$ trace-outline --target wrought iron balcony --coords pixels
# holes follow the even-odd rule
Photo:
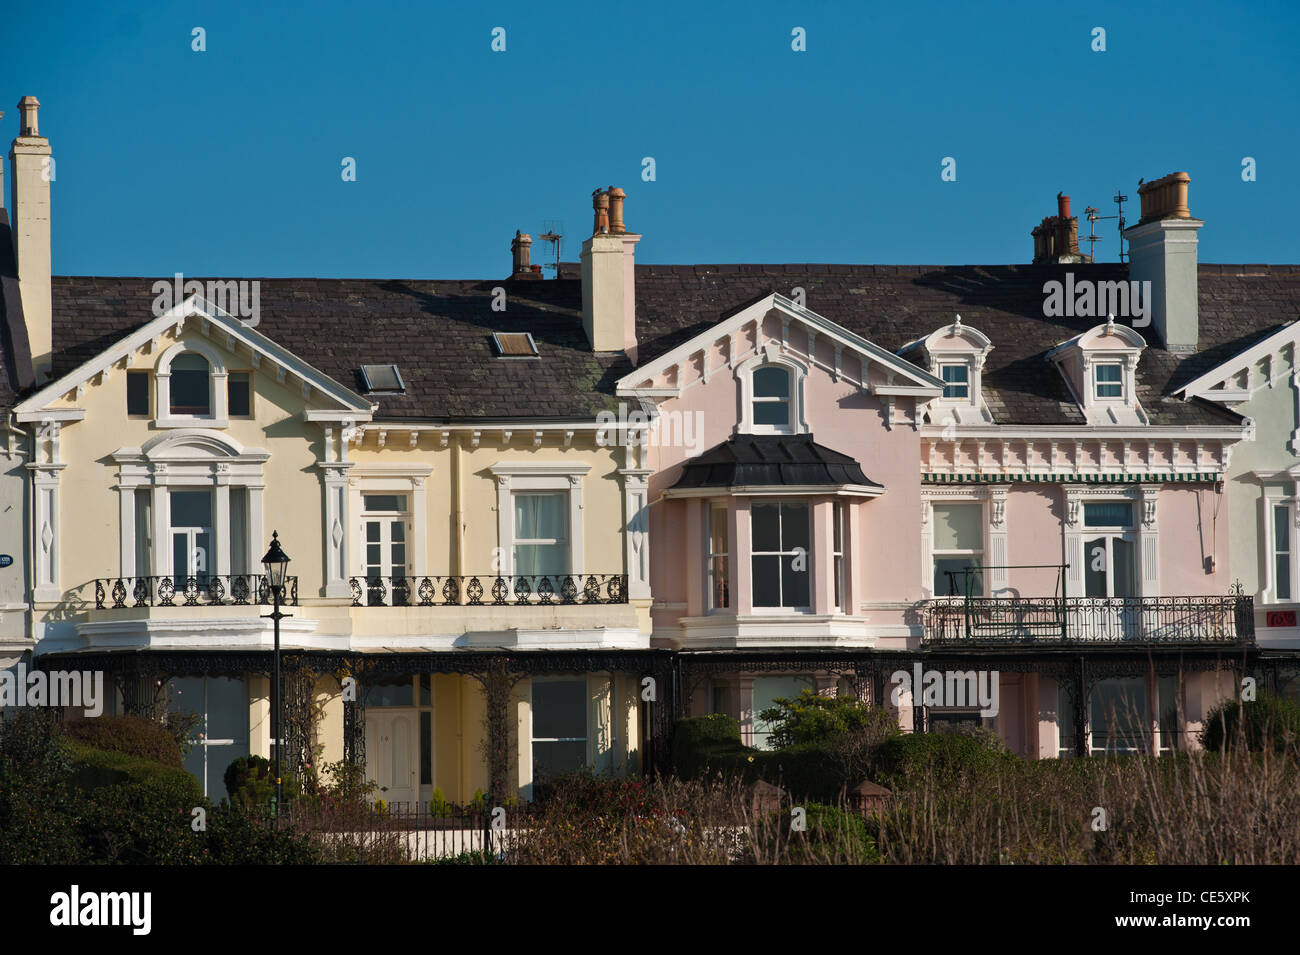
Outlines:
[[[627,602],[627,576],[621,574],[603,575],[428,576],[398,577],[352,577],[350,581],[354,606],[510,606],[622,604]]]
[[[1253,597],[1243,594],[1128,598],[1017,598],[951,597],[925,602],[923,646],[993,646],[1034,644],[1096,645],[1139,644],[1240,645],[1254,643]]]
[[[272,602],[270,586],[265,576],[258,574],[237,575],[205,575],[185,577],[159,576],[95,579],[95,600],[97,609],[113,609],[143,607],[255,605],[270,606]],[[298,605],[298,577],[287,577],[281,603],[290,607]]]

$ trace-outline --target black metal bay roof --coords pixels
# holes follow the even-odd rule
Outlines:
[[[815,443],[811,434],[777,435],[738,435],[686,462],[681,476],[673,488],[733,487],[832,486],[852,485],[884,488],[865,476],[859,463],[851,457]]]

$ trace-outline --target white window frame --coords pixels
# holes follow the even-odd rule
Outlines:
[[[228,374],[225,363],[218,351],[204,341],[186,339],[176,343],[161,354],[154,371],[155,391],[154,423],[157,428],[225,428],[229,427],[228,412]],[[187,353],[198,354],[209,363],[209,415],[172,414],[171,410],[170,393],[171,366],[177,357]]]
[[[944,393],[941,397],[945,400],[966,403],[971,402],[972,388],[972,367],[969,361],[963,360],[961,361],[944,361],[939,364],[939,377],[944,383]],[[943,372],[949,368],[961,369],[965,374],[965,381],[948,382],[943,376]],[[965,394],[957,395],[947,395],[948,388],[960,387],[965,389]]]
[[[932,527],[936,525],[933,510],[937,507],[952,505],[962,505],[973,506],[979,509],[979,525],[981,529],[981,546],[977,549],[940,549],[934,545],[933,533],[930,538],[929,575],[926,585],[927,589],[933,587],[937,569],[936,564],[938,560],[969,557],[977,558],[974,562],[982,568],[984,564],[984,556],[988,550],[987,531],[987,516],[986,499],[973,497],[967,498],[953,498],[944,497],[930,499],[929,504]],[[972,593],[972,597],[985,597],[990,586],[988,571],[982,570],[978,577],[981,586],[978,592]],[[949,593],[933,593],[933,597],[948,597]]]
[[[735,595],[731,592],[732,568],[731,557],[734,545],[730,537],[731,504],[727,499],[717,500],[705,499],[704,504],[705,609],[707,613],[735,613]],[[713,564],[716,558],[722,558],[724,562],[723,569],[728,600],[727,606],[716,606],[714,600],[715,587],[716,583]],[[713,521],[717,510],[721,511],[724,523],[723,536],[725,550],[721,552],[712,551],[713,537]]]
[[[1265,543],[1265,562],[1260,575],[1259,603],[1265,605],[1294,605],[1300,602],[1300,568],[1297,561],[1297,545],[1300,541],[1300,529],[1296,525],[1297,508],[1300,504],[1293,482],[1286,483],[1264,483],[1261,498],[1261,521]],[[1288,508],[1287,527],[1287,539],[1290,550],[1289,598],[1279,597],[1275,540],[1278,507]]]
[[[782,353],[773,345],[768,345],[757,355],[740,364],[736,370],[736,377],[740,385],[741,401],[739,432],[747,434],[805,434],[811,432],[806,419],[805,400],[805,382],[808,372],[807,366]],[[788,420],[786,425],[756,424],[754,420],[754,372],[768,366],[780,367],[790,375],[790,395]]]
[[[568,494],[569,567],[566,574],[573,576],[589,572],[584,565],[582,511],[584,477],[592,468],[589,464],[573,462],[500,462],[488,468],[497,482],[498,545],[501,558],[501,576],[511,577],[515,576],[514,559],[514,517],[513,496],[514,492],[561,491]]]
[[[406,495],[409,506],[408,566],[411,578],[423,577],[429,573],[427,562],[427,480],[434,469],[430,466],[352,464],[348,472],[348,505],[351,515],[340,515],[340,531],[344,520],[352,522],[352,531],[360,541],[364,541],[364,524],[363,493]],[[364,550],[353,546],[348,553],[349,577],[364,577]],[[331,528],[325,525],[326,540],[330,539]],[[322,512],[322,522],[328,522],[328,515]],[[341,542],[346,542],[346,535],[341,535]]]
[[[1097,402],[1110,402],[1128,404],[1128,383],[1123,360],[1110,361],[1106,360],[1093,360],[1092,365],[1091,383],[1093,400]],[[1103,368],[1114,368],[1119,370],[1119,381],[1101,381],[1099,371]],[[1100,390],[1104,387],[1115,387],[1119,387],[1119,395],[1103,395]]]
[[[1082,538],[1084,566],[1081,573],[1082,588],[1078,596],[1088,597],[1086,590],[1089,567],[1093,556],[1088,549],[1088,542],[1100,539],[1105,540],[1106,574],[1107,593],[1093,599],[1127,599],[1115,596],[1114,540],[1123,540],[1131,546],[1131,594],[1129,600],[1143,595],[1141,556],[1137,532],[1137,527],[1140,520],[1138,513],[1140,502],[1120,498],[1119,503],[1128,503],[1133,520],[1130,525],[1089,525],[1085,522],[1088,504],[1100,504],[1117,503],[1115,498],[1082,500],[1079,524]]]
[[[121,448],[110,456],[118,467],[120,568],[122,578],[137,577],[136,516],[136,490],[151,490],[152,549],[149,569],[151,577],[174,577],[171,536],[170,490],[211,489],[213,493],[213,547],[215,552],[207,573],[226,578],[232,573],[230,514],[230,489],[239,487],[247,491],[244,564],[252,574],[260,571],[262,553],[267,543],[262,530],[262,495],[265,486],[263,468],[270,455],[259,449],[247,449],[220,432],[190,429],[159,434],[140,448]]]
[[[365,534],[366,524],[372,520],[391,521],[401,519],[407,535],[403,543],[406,549],[406,559],[404,563],[405,579],[409,582],[414,575],[413,546],[413,507],[410,491],[378,490],[367,487],[360,490],[360,507],[358,511],[358,565],[363,572],[369,567],[366,552],[369,542]],[[370,511],[365,509],[365,497],[372,496],[393,496],[399,498],[404,506],[396,511]],[[388,547],[387,562],[381,565],[391,569],[391,536],[387,543]],[[380,544],[381,552],[385,544],[382,533]]]
[[[771,614],[809,614],[813,612],[816,599],[816,581],[814,575],[815,554],[819,547],[815,523],[815,506],[813,500],[802,498],[764,498],[751,500],[750,511],[750,532],[747,553],[750,569],[750,612],[756,615]],[[791,505],[803,506],[808,511],[809,542],[805,555],[807,562],[806,573],[808,580],[808,604],[800,606],[782,605],[776,606],[758,606],[754,600],[754,585],[753,562],[755,557],[785,557],[794,555],[794,550],[756,551],[753,542],[754,534],[753,507],[761,504],[778,505],[778,526],[780,527],[781,517],[780,506]],[[783,587],[780,599],[785,600]],[[780,546],[785,547],[783,539]]]

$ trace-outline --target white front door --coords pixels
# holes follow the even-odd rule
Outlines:
[[[374,797],[390,803],[412,803],[415,798],[416,775],[415,746],[415,714],[413,710],[372,708],[366,713],[366,762],[368,775],[379,787]]]

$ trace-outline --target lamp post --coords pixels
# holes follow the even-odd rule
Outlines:
[[[274,632],[274,668],[272,688],[272,743],[274,750],[274,781],[275,789],[272,811],[273,816],[277,817],[282,793],[281,764],[280,631],[280,620],[291,615],[280,612],[280,602],[290,558],[284,553],[278,540],[278,532],[273,531],[273,537],[266,555],[262,558],[273,599],[273,612],[262,617],[272,619]]]

